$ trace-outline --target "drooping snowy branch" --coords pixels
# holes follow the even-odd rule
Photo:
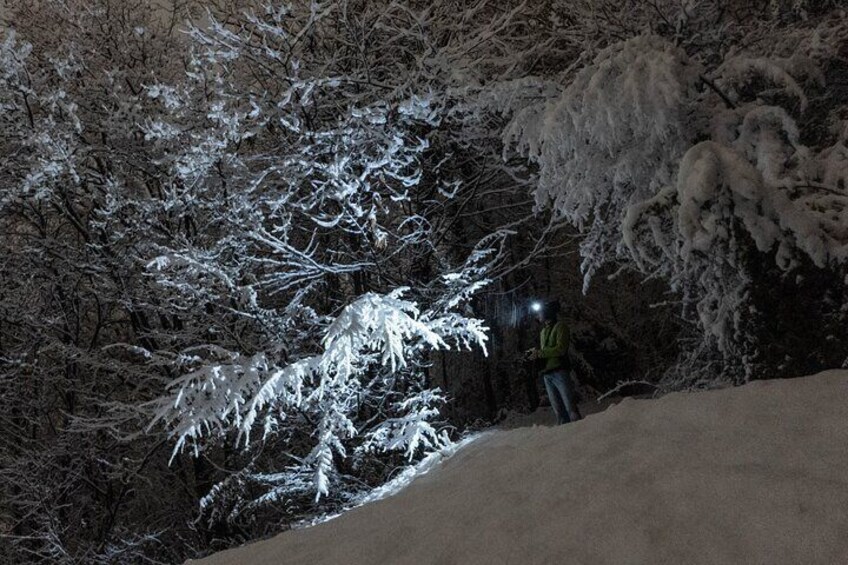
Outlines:
[[[414,303],[400,298],[407,289],[398,289],[387,295],[365,294],[345,308],[329,326],[322,341],[323,352],[277,368],[262,353],[249,358],[225,352],[221,363],[205,361],[201,367],[187,373],[169,385],[173,394],[159,401],[155,421],[164,420],[176,439],[175,454],[188,442],[193,442],[195,449],[204,435],[221,434],[235,428],[246,446],[255,427],[260,427],[265,435],[277,430],[299,414],[309,414],[320,423],[316,432],[316,444],[305,462],[315,468],[315,487],[319,495],[328,493],[334,453],[345,457],[345,442],[363,435],[366,439],[362,449],[404,450],[409,457],[417,453],[419,447],[438,448],[447,440],[428,422],[439,414],[434,406],[445,400],[435,391],[421,390],[396,402],[401,414],[358,429],[353,419],[363,400],[378,394],[380,403],[398,392],[395,385],[415,358],[427,350],[448,348],[445,339],[459,338],[468,345],[483,346],[486,340],[485,329],[478,321],[456,316],[423,319]]]

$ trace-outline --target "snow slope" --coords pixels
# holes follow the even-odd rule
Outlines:
[[[475,442],[395,496],[356,509],[330,522],[210,556],[203,564],[326,564],[349,565],[406,564],[660,564],[848,564],[848,371],[830,371],[814,376],[790,380],[757,382],[738,388],[692,394],[672,394],[657,400],[627,400],[578,423],[560,427],[533,427],[494,432]]]

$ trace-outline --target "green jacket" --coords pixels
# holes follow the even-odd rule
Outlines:
[[[568,368],[568,360],[567,355],[569,344],[570,332],[568,327],[563,321],[558,321],[552,325],[543,327],[540,336],[540,358],[545,359],[546,363],[542,371],[544,373],[557,369]]]

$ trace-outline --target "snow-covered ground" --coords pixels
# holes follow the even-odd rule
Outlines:
[[[848,564],[848,371],[831,371],[793,380],[755,382],[740,388],[691,394],[672,394],[657,400],[626,400],[576,424],[559,427],[534,426],[487,433],[392,497],[359,507],[331,521],[211,556],[203,564],[332,564],[343,565],[414,564],[671,564]]]

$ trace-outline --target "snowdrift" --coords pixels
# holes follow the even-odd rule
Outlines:
[[[481,438],[395,496],[356,509],[329,522],[214,555],[202,561],[205,565],[244,564],[376,565],[381,564],[657,564],[848,564],[848,371],[829,371],[815,376],[789,380],[757,382],[738,388],[692,394],[673,394],[657,400],[627,400],[575,424],[559,427],[533,427],[494,432]]]

